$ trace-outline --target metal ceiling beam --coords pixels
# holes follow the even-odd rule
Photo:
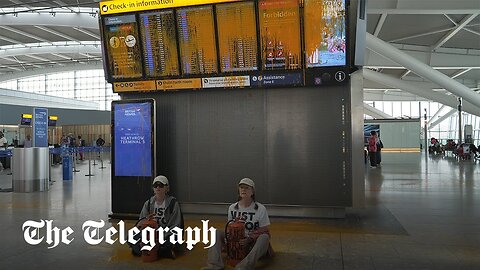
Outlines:
[[[446,105],[442,105],[437,111],[429,120],[427,123],[427,125],[430,125],[434,120],[435,119],[438,117],[445,107],[447,107]]]
[[[466,27],[464,27],[463,30],[474,34],[480,36],[480,32],[475,31]]]
[[[393,43],[409,39],[421,37],[434,34],[440,33],[452,30],[456,28],[455,26],[453,27],[451,27],[437,30],[433,31],[425,32],[417,34],[394,39],[393,40],[389,40],[388,42]]]
[[[101,54],[101,50],[99,45],[79,45],[57,46],[53,45],[51,46],[27,47],[7,49],[5,50],[0,50],[0,57],[6,57],[23,55],[30,54],[28,55],[37,54],[49,54],[56,53],[65,54],[80,53],[97,54]]]
[[[17,40],[2,36],[0,36],[0,40],[4,40],[8,42],[10,42],[14,44],[22,44],[23,42]]]
[[[464,69],[469,68],[476,69],[480,69],[480,51],[476,52],[473,49],[470,54],[468,50],[454,50],[456,49],[449,50],[444,48],[440,48],[435,52],[430,52],[430,47],[424,46],[397,46],[397,49],[401,49],[402,52],[430,66],[435,69]],[[395,68],[393,69],[406,68],[388,58],[374,52],[366,51],[366,58],[365,66],[375,68]]]
[[[378,23],[377,24],[374,32],[374,36],[378,36],[378,35],[380,32],[384,24],[388,14],[384,13],[386,14],[382,14],[380,18]]]
[[[33,39],[44,42],[50,43],[51,42],[45,39],[29,33],[23,31],[18,29],[14,29],[14,28],[8,26],[0,25],[0,28],[10,31],[14,33],[22,35],[27,37]]]
[[[461,97],[466,101],[480,108],[480,95],[470,90],[470,89],[440,72],[412,57],[391,45],[368,33],[366,33],[366,47],[392,60],[410,70],[418,75],[431,81],[446,89],[459,97]]]
[[[86,70],[103,69],[103,65],[101,61],[93,62],[95,61],[89,61],[88,63],[82,64],[74,63],[59,67],[60,66],[50,67],[44,67],[37,69],[28,70],[21,72],[15,72],[10,74],[6,74],[0,75],[0,81],[5,81],[24,78],[25,77],[29,77],[38,75],[55,73],[62,72],[73,71]]]
[[[66,8],[75,13],[78,13],[79,12],[79,8],[76,9],[78,10],[74,10],[73,7],[71,7],[67,4],[62,1],[58,0],[54,0],[56,1],[52,1],[58,5],[58,7],[65,8]],[[77,2],[78,4],[78,1]]]
[[[59,63],[49,59],[42,57],[41,57],[34,55],[28,55],[28,54],[24,56],[28,57],[38,60],[45,62],[49,64],[56,64],[62,66],[64,66],[64,64]]]
[[[79,40],[70,36],[59,32],[55,30],[51,29],[48,28],[43,26],[39,26],[35,25],[34,27],[35,27],[46,32],[50,33],[63,38],[69,41],[76,41],[78,42]]]
[[[459,72],[454,73],[451,77],[453,79],[454,79],[472,70],[472,68],[466,68],[468,69],[457,71]]]
[[[392,116],[387,114],[384,112],[373,107],[369,105],[364,102],[363,104],[364,106],[364,113],[371,116],[372,117],[378,119],[384,119],[393,118]]]
[[[363,68],[363,74],[365,79],[373,81],[392,87],[402,89],[402,90],[436,102],[446,105],[452,108],[456,108],[458,104],[457,98],[451,94],[450,96],[436,92],[435,92],[430,89],[421,88],[414,84],[409,83],[405,81],[395,78],[394,77]],[[467,101],[464,101],[463,106],[464,111],[474,115],[480,116],[480,107]],[[475,94],[472,90],[471,94]]]
[[[79,27],[74,27],[72,28],[80,32],[95,38],[99,40],[100,40],[100,36],[90,32],[90,31],[83,29]]]
[[[9,15],[0,16],[0,25],[9,26],[29,25],[50,26],[75,27],[79,27],[88,29],[92,29],[99,30],[98,18],[94,18],[87,13],[59,13],[57,12],[55,17],[53,17],[48,13],[38,13],[26,12],[24,13],[18,13],[17,17]]]
[[[451,109],[450,111],[439,118],[428,126],[429,131],[431,129],[432,129],[439,124],[454,114],[458,112],[458,110],[456,109]]]
[[[42,68],[43,67],[35,64],[34,64],[19,60],[14,56],[12,57],[15,59],[5,58],[2,57],[2,59],[9,61],[15,62],[16,63],[21,65],[19,66],[21,66],[25,69],[24,65],[33,66],[38,68]]]
[[[432,46],[432,49],[433,51],[437,49],[443,45],[461,30],[479,14],[471,14],[473,15],[466,16],[463,18],[461,22],[457,25],[456,25],[455,29],[453,29],[448,33],[441,38],[436,44]]]
[[[2,65],[0,65],[0,68],[6,68],[18,71],[22,71],[25,70],[20,68],[8,66]]]
[[[52,55],[56,56],[60,58],[62,58],[66,60],[71,60],[72,58],[66,56],[56,53],[49,53]]]
[[[412,72],[410,70],[406,70],[400,77],[401,78],[403,78]]]

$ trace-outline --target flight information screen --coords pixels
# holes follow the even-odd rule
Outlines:
[[[261,50],[262,68],[265,70],[292,70],[301,68],[301,46],[299,5],[298,0],[259,0],[259,16],[261,44]]]
[[[121,16],[104,17],[104,38],[106,45],[108,67],[111,73],[113,79],[136,78],[142,77],[142,66],[140,44],[138,41],[138,32],[136,22],[135,15],[125,15]]]
[[[217,16],[219,52],[221,69],[222,72],[249,71],[258,70],[257,57],[257,44],[256,23],[254,2],[247,2],[243,3],[238,3],[217,5],[216,12]]]
[[[152,160],[153,156],[152,143],[152,103],[117,103],[113,102],[114,130],[114,138],[115,176],[152,176]]]
[[[177,47],[176,37],[175,20],[173,10],[159,12],[140,14],[140,19],[141,25],[140,30],[142,34],[142,42],[144,53],[144,65],[146,76],[151,77],[166,76],[179,75],[179,71]]]
[[[177,23],[179,39],[180,54],[182,70],[182,74],[205,74],[216,73],[218,72],[217,61],[217,57],[215,37],[214,20],[212,6],[201,6],[203,7],[187,8],[181,8],[177,10]]]
[[[304,16],[305,26],[305,40],[306,62],[308,68],[330,66],[346,66],[346,23],[345,0],[305,0],[305,12]]]

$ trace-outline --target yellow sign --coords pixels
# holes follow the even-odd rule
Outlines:
[[[58,116],[49,116],[49,120],[58,120]]]
[[[31,119],[32,118],[32,114],[22,114],[22,118],[26,118]]]
[[[155,85],[155,81],[136,81],[132,82],[117,82],[113,83],[113,91],[116,92],[140,91],[151,91],[156,89]]]
[[[117,0],[115,1],[110,1],[100,2],[100,14],[102,15],[123,13],[149,10],[171,8],[179,7],[221,3],[230,2],[237,2],[242,0]]]
[[[194,78],[190,79],[186,79],[166,80],[156,80],[157,90],[162,90],[166,91],[170,90],[191,89],[197,89],[201,88],[201,79],[199,78]]]

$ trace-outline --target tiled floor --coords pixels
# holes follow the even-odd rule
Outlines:
[[[427,157],[421,154],[403,153],[383,153],[382,168],[366,170],[366,188],[367,208],[358,210],[348,209],[346,218],[341,220],[272,218],[272,243],[278,255],[273,259],[260,262],[256,269],[468,269],[480,269],[480,162],[466,161],[459,162],[451,158]],[[52,169],[54,182],[48,192],[26,193],[0,192],[0,269],[198,269],[205,264],[206,252],[199,244],[191,252],[174,260],[163,259],[153,263],[144,263],[138,258],[132,257],[126,245],[103,243],[97,246],[90,246],[85,242],[81,225],[88,220],[106,220],[106,228],[112,225],[106,219],[110,209],[110,178],[109,168],[101,170],[96,166],[93,170],[95,177],[84,177],[89,171],[85,161],[73,181],[62,181],[60,167]],[[46,243],[33,247],[24,242],[22,224],[27,220],[37,220],[53,220],[56,227],[63,228],[70,226],[73,230],[74,239],[70,245],[60,244],[57,248],[48,249]],[[0,188],[11,188],[11,176],[7,175],[8,171],[2,171],[0,175]],[[186,226],[199,226],[204,216],[186,215]],[[219,228],[224,227],[224,217],[210,215],[211,224]]]

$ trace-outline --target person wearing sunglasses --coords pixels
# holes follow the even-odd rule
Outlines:
[[[180,206],[176,198],[169,195],[169,182],[166,176],[162,175],[155,177],[152,183],[152,188],[154,195],[144,203],[139,218],[139,222],[137,222],[136,226],[141,222],[148,219],[149,217],[153,217],[157,222],[158,227],[166,228],[167,227],[171,229],[175,227],[181,228],[183,231],[184,227],[183,215],[181,211]],[[167,240],[165,243],[159,247],[158,252],[159,257],[168,257],[175,259],[175,251],[181,247],[177,246],[174,246]],[[141,256],[140,243],[137,245],[132,246],[132,253],[137,256]],[[165,239],[169,239],[171,232],[167,232],[165,235]]]

